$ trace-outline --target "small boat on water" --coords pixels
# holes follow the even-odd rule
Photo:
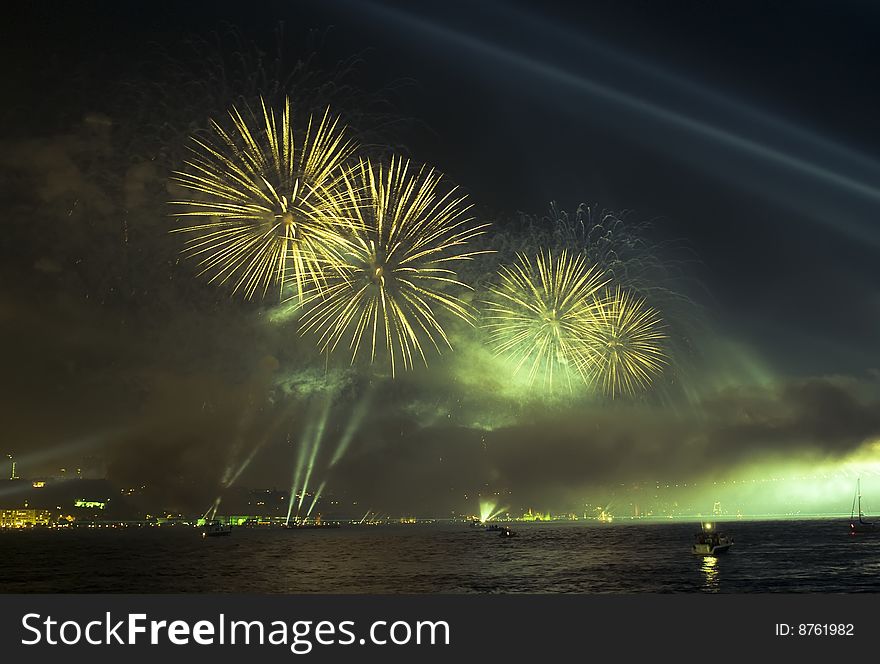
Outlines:
[[[712,523],[703,523],[701,532],[696,535],[695,542],[692,547],[692,553],[696,555],[709,556],[713,556],[727,552],[734,544],[734,540],[723,533],[718,533]]]
[[[232,528],[231,524],[225,524],[216,520],[206,522],[202,534],[203,538],[212,537],[227,536],[231,534]]]
[[[860,485],[860,478],[857,482],[857,490],[854,498],[851,512],[850,531],[852,535],[870,533],[875,532],[875,523],[873,522],[864,520],[864,515],[862,511]],[[858,505],[858,513],[856,517],[856,505]]]
[[[500,528],[500,536],[503,538],[516,537],[517,533],[509,528],[510,527],[504,527]]]
[[[495,532],[502,531],[503,527],[497,524],[486,524],[484,528],[485,532]]]

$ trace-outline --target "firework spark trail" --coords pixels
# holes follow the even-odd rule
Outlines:
[[[555,257],[550,251],[539,253],[534,262],[522,253],[514,265],[501,267],[498,284],[490,287],[484,326],[496,355],[507,357],[515,363],[514,373],[525,370],[531,385],[541,376],[543,386],[552,390],[554,381],[560,374],[571,390],[573,371],[584,380],[585,352],[584,340],[589,337],[595,293],[608,282],[602,272],[588,262],[584,255],[575,256],[563,251]]]
[[[279,116],[261,100],[262,113],[245,116],[234,106],[229,113],[234,130],[228,131],[215,121],[211,122],[215,140],[194,138],[187,170],[174,172],[173,180],[196,194],[194,199],[170,203],[183,209],[177,215],[206,220],[202,223],[180,227],[173,231],[192,235],[185,243],[184,255],[196,259],[202,274],[211,274],[209,283],[231,284],[233,293],[242,292],[247,299],[266,294],[273,284],[281,295],[287,281],[295,282],[295,294],[301,301],[307,289],[322,289],[326,268],[338,262],[344,243],[339,227],[349,224],[352,216],[344,207],[343,189],[339,187],[345,161],[355,149],[327,108],[322,118],[310,117],[302,137],[294,131],[289,98]]]
[[[631,395],[648,388],[667,362],[662,342],[667,338],[663,323],[658,313],[643,301],[617,286],[614,290],[607,289],[605,294],[591,310],[593,320],[590,326],[589,353],[581,358],[583,371],[592,383],[604,393],[612,398],[624,394]]]
[[[469,289],[458,277],[454,267],[481,252],[468,250],[468,242],[485,232],[486,225],[477,225],[469,214],[472,206],[453,188],[441,192],[442,177],[432,169],[413,167],[408,160],[396,158],[385,168],[363,160],[344,177],[346,199],[339,207],[356,211],[342,261],[333,264],[326,288],[316,296],[314,306],[305,312],[301,331],[316,334],[320,348],[330,354],[346,339],[353,364],[360,352],[369,349],[370,362],[376,361],[378,348],[384,347],[393,376],[399,366],[410,370],[417,359],[427,364],[425,348],[432,345],[438,353],[442,346],[451,348],[451,343],[437,316],[441,311],[472,324],[475,318],[469,307],[451,291]]]

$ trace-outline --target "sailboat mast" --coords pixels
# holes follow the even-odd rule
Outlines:
[[[861,521],[862,513],[861,503],[860,482],[860,478],[858,478],[857,481],[858,506],[859,510],[859,517]]]

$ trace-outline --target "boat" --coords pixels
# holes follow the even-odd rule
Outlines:
[[[231,534],[232,528],[232,524],[225,524],[216,520],[206,522],[202,534],[203,538],[212,537],[227,536]]]
[[[864,521],[861,503],[860,480],[858,478],[856,495],[854,497],[851,513],[850,530],[852,535],[868,533],[875,531],[875,523],[870,521]],[[858,504],[858,513],[856,517],[856,504]]]
[[[500,536],[503,538],[516,537],[517,533],[509,528],[510,527],[504,527],[500,528]]]
[[[487,524],[483,529],[487,532],[497,532],[503,530],[502,526],[501,526],[497,524]]]
[[[709,556],[714,556],[726,552],[732,547],[734,543],[733,539],[723,533],[718,533],[712,523],[703,523],[701,532],[696,535],[695,542],[692,547],[692,553],[696,555]]]

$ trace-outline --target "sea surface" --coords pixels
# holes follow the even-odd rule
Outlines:
[[[706,559],[689,553],[698,523],[553,523],[511,524],[519,537],[505,538],[460,524],[360,526],[306,530],[238,528],[228,537],[202,539],[199,529],[185,527],[9,531],[0,533],[0,592],[217,593],[509,593],[880,592],[880,535],[850,536],[847,518],[832,520],[729,522],[718,526],[736,540],[730,553]]]

